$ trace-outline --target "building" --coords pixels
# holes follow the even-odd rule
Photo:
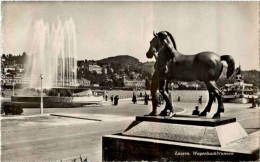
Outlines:
[[[5,67],[4,69],[3,67],[3,72],[2,73],[6,75],[13,73],[17,70],[16,69],[15,67]]]
[[[89,67],[89,71],[92,71],[90,72],[96,71],[98,75],[99,74],[102,74],[102,67],[96,64],[90,64]]]
[[[78,82],[79,86],[90,86],[91,83],[90,80],[86,80],[88,79],[80,78],[82,79],[77,79],[77,84]]]
[[[132,88],[145,88],[145,80],[139,80],[135,79],[131,80],[126,78],[127,77],[123,77],[123,82],[125,87]]]
[[[30,77],[26,75],[15,76],[3,75],[1,79],[1,85],[14,85],[12,84],[17,85],[15,84],[22,85],[29,85],[30,83]]]

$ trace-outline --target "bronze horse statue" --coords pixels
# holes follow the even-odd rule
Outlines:
[[[216,82],[221,74],[223,69],[223,65],[221,61],[226,61],[228,65],[227,74],[227,79],[233,74],[235,67],[235,63],[233,58],[229,55],[224,55],[220,56],[215,53],[211,52],[203,52],[193,55],[185,55],[177,51],[176,45],[175,41],[173,37],[168,31],[163,31],[158,33],[154,33],[154,38],[150,42],[150,47],[146,55],[149,58],[156,57],[156,65],[157,77],[153,77],[154,81],[151,82],[158,83],[159,91],[163,97],[166,103],[166,105],[159,115],[172,117],[175,114],[168,91],[168,82],[173,80],[180,81],[203,81],[207,88],[209,95],[209,100],[207,105],[200,115],[205,117],[210,110],[214,99],[216,96],[218,103],[218,107],[217,111],[212,118],[220,118],[220,113],[224,113],[224,107],[222,99],[222,94],[221,90],[217,87]],[[152,115],[155,115],[156,109],[155,111],[153,107],[153,112],[149,113]],[[168,115],[167,110],[171,111]]]

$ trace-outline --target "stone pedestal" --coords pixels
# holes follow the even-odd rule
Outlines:
[[[243,128],[237,123],[235,118],[228,118],[214,119],[191,116],[178,115],[171,118],[144,116],[137,116],[135,121],[121,134],[103,136],[103,160],[106,161],[120,160],[118,161],[131,160],[187,160],[253,160],[259,158],[259,154],[256,154],[259,150],[258,146],[251,146],[250,142],[254,145],[258,143],[255,137],[249,137]]]
[[[192,143],[197,144],[215,146],[224,146],[231,142],[235,141],[244,137],[248,136],[244,129],[237,123],[235,118],[222,118],[220,119],[202,118],[190,116],[177,116],[169,119],[161,117],[150,117],[146,116],[144,117],[136,117],[136,121],[133,122],[123,133],[123,135],[137,137],[142,137],[180,142]]]

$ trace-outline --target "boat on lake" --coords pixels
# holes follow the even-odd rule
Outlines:
[[[258,95],[255,89],[254,88],[253,84],[245,83],[241,75],[241,70],[240,66],[239,66],[236,71],[236,82],[235,82],[231,84],[225,84],[225,86],[221,88],[223,93],[222,98],[223,98],[223,102],[238,103],[249,103],[253,101],[251,100],[258,98]]]

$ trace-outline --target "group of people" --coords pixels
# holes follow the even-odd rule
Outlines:
[[[149,97],[149,96],[145,91],[144,100],[144,105],[148,105]],[[137,95],[134,93],[136,92],[133,93],[132,102],[135,104],[137,104]],[[142,96],[142,92],[140,92],[140,98],[144,97]]]
[[[112,104],[114,101],[114,105],[117,106],[118,104],[119,98],[118,94],[117,96],[116,94],[114,98],[112,94],[111,98],[110,96]]]
[[[119,97],[118,95],[113,96],[112,94],[110,97],[110,99],[113,105],[118,105]],[[150,97],[147,93],[146,94],[146,91],[144,97],[142,94],[142,93],[141,91],[139,97],[141,98],[143,97],[144,99],[144,105],[148,105],[148,104]],[[255,101],[255,99],[252,99],[252,107],[250,108],[253,108],[257,106],[259,107],[260,105],[260,100],[258,97]],[[137,96],[135,92],[133,93],[132,102],[135,104],[137,104]],[[193,111],[192,115],[198,115],[199,113],[199,106],[196,106],[194,111]],[[202,96],[199,96],[198,103],[199,104],[201,105],[202,103]],[[178,95],[177,102],[181,102],[181,97],[179,96]],[[108,99],[108,95],[106,92],[105,97],[104,95],[106,102]],[[2,94],[2,97],[4,97],[4,94]]]
[[[118,95],[111,95],[110,97],[110,101],[111,101],[113,105],[118,105],[119,97]],[[145,91],[144,101],[144,105],[148,105],[149,97],[149,96]],[[133,93],[132,102],[135,104],[137,104],[137,94],[136,96],[135,92]],[[103,96],[106,102],[107,100],[108,102],[108,93],[106,92],[104,96]],[[142,91],[140,94],[140,97],[144,97],[142,95]]]
[[[119,96],[117,95],[113,96],[112,94],[110,98],[112,104],[116,106],[117,104],[118,106]],[[104,97],[105,97],[105,101],[109,100],[108,99],[108,94],[106,93]]]

